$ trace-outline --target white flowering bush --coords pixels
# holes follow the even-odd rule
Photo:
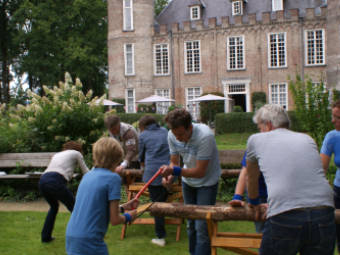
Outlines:
[[[98,98],[92,98],[92,90],[85,95],[82,91],[82,84],[78,78],[74,85],[70,75],[66,73],[64,82],[59,82],[59,86],[55,86],[52,90],[44,85],[43,89],[45,95],[42,97],[32,91],[28,91],[30,104],[26,105],[19,105],[9,108],[4,105],[0,107],[0,152],[25,152],[60,151],[62,144],[67,141],[72,140],[82,141],[85,151],[90,151],[90,146],[94,142],[102,135],[104,127],[103,122],[103,106],[99,106],[95,102]]]

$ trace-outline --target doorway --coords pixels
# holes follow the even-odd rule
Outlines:
[[[241,107],[243,112],[246,112],[246,95],[244,94],[233,94],[228,97],[232,99],[232,106],[230,110],[233,111],[235,106],[239,106]]]

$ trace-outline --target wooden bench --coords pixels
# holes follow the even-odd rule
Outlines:
[[[179,218],[165,218],[165,224],[172,225],[177,225],[176,230],[176,241],[180,241],[181,226],[184,222],[183,219]],[[141,189],[145,184],[146,183],[133,183],[127,186],[127,199],[128,201],[134,197]],[[167,202],[172,202],[170,201],[178,200],[183,201],[182,198],[182,190],[181,185],[173,185],[172,188],[172,194],[168,195]],[[155,224],[154,219],[155,218],[138,218],[131,224],[136,224],[153,225]],[[122,226],[121,236],[121,240],[123,240],[126,235],[126,232],[127,226],[125,225]],[[149,195],[148,191],[144,191],[142,195],[146,196],[150,196]]]
[[[217,255],[217,248],[222,248],[226,250],[231,251],[237,254],[246,255],[256,255],[260,254],[254,249],[260,248],[262,238],[262,234],[252,233],[225,232],[218,232],[218,222],[211,219],[211,213],[207,213],[207,224],[211,245],[211,255]]]
[[[24,174],[4,174],[6,169],[13,168],[46,168],[48,165],[52,157],[56,152],[40,152],[38,153],[0,153],[0,169],[2,174],[0,176],[0,180],[18,180],[22,179],[29,180],[39,180],[41,173],[39,172],[27,172]]]

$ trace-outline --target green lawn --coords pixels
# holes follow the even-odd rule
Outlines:
[[[248,138],[252,133],[231,133],[229,134],[218,135],[216,136],[215,137],[218,149],[221,150],[235,150],[246,149],[247,140]]]
[[[61,255],[65,254],[65,232],[70,213],[60,213],[58,214],[53,235],[56,239],[52,243],[44,244],[40,242],[40,234],[42,226],[46,213],[42,212],[0,212],[0,255]],[[175,242],[176,230],[174,225],[167,225],[167,245],[164,247],[159,247],[151,244],[150,241],[154,236],[153,225],[134,225],[128,226],[127,232],[127,236],[124,240],[120,240],[121,226],[110,226],[107,234],[105,240],[109,248],[109,253],[113,255],[122,255],[129,254],[138,255],[151,254],[156,255],[160,254],[169,255],[188,255],[188,242],[184,224],[182,224],[181,238],[179,242]],[[252,222],[221,222],[219,225],[219,231],[248,232],[254,232],[254,227]],[[234,254],[218,248],[218,255],[230,254]]]

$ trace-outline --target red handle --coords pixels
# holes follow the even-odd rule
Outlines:
[[[161,173],[162,172],[161,170],[163,169],[159,169],[152,177],[142,188],[137,194],[135,197],[137,200],[147,188]]]

